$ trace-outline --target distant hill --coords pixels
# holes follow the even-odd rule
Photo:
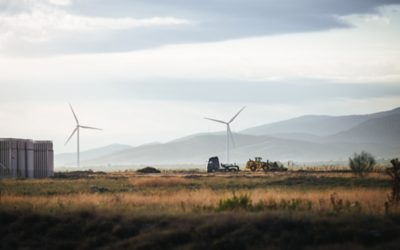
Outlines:
[[[103,156],[105,155],[112,154],[116,152],[130,148],[132,147],[128,145],[118,144],[112,144],[107,146],[99,148],[98,148],[80,152],[80,157],[81,161],[85,161],[98,158]],[[76,164],[76,152],[72,152],[74,153],[64,153],[55,155],[55,164],[56,166],[67,165],[72,165]]]
[[[250,158],[257,156],[261,156],[265,159],[285,161],[291,160],[298,161],[313,161],[346,160],[354,152],[358,152],[365,149],[369,150],[378,157],[391,157],[396,154],[397,147],[371,143],[344,143],[335,141],[333,142],[310,142],[277,138],[266,136],[254,136],[239,134],[235,134],[236,143],[236,147],[231,149],[231,162],[244,163]],[[209,157],[214,155],[219,156],[222,162],[226,162],[226,152],[225,135],[201,135],[189,138],[185,140],[180,140],[162,144],[137,147],[128,149],[93,160],[85,162],[86,165],[135,165],[144,164],[151,165],[184,164],[205,164]]]
[[[347,142],[356,143],[371,143],[384,144],[396,146],[400,145],[400,114],[395,114],[393,115],[387,116],[379,118],[374,118],[366,121],[348,130],[340,132],[334,135],[325,138],[326,141]],[[399,151],[400,153],[400,146]]]
[[[96,159],[85,163],[86,164],[152,164],[189,163],[203,163],[207,161],[210,156],[214,155],[225,156],[226,146],[226,139],[225,135],[211,134],[200,134],[200,135],[184,137],[167,143],[154,145],[145,145],[125,150]],[[244,146],[265,141],[267,137],[262,137],[247,135],[235,134],[235,141],[237,145]]]
[[[254,135],[280,135],[297,133],[298,134],[308,134],[316,136],[326,136],[335,134],[352,128],[362,123],[371,119],[384,117],[396,114],[400,114],[400,107],[392,110],[388,111],[364,115],[334,116],[312,115],[307,115],[283,121],[258,126],[240,131],[240,133]]]
[[[231,162],[236,162],[242,164],[250,158],[261,155],[264,159],[286,161],[290,160],[295,161],[345,161],[355,152],[366,150],[379,158],[400,157],[400,108],[388,111],[365,115],[339,116],[305,116],[284,121],[248,129],[234,135],[237,147],[231,148]],[[222,162],[226,162],[226,138],[225,133],[201,133],[180,138],[166,143],[150,144],[134,147],[126,146],[112,152],[106,148],[98,151],[97,158],[87,152],[81,154],[86,156],[82,161],[83,165],[91,166],[126,165],[144,165],[205,164],[210,156],[219,156]],[[72,154],[72,163],[76,154]]]

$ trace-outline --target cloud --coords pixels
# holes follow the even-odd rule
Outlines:
[[[7,36],[7,44],[3,35],[3,49],[0,53],[5,53],[9,55],[42,55],[72,53],[90,53],[128,51],[173,44],[199,42],[210,42],[259,36],[318,31],[339,28],[348,28],[352,25],[339,17],[354,14],[370,14],[379,15],[377,8],[390,4],[395,4],[397,0],[384,0],[380,1],[368,0],[339,1],[335,0],[283,0],[279,1],[271,0],[239,0],[235,1],[227,0],[214,1],[210,0],[172,0],[167,2],[158,0],[137,1],[119,0],[111,1],[107,0],[81,1],[53,0],[40,0],[4,1],[0,6],[9,4],[6,12],[0,12],[3,22],[3,33],[10,33],[19,35]],[[189,23],[193,25],[180,25]]]
[[[52,4],[62,6],[68,6],[72,4],[72,0],[49,0],[49,3]]]
[[[5,82],[0,88],[0,99],[5,103],[32,101],[57,102],[62,101],[67,102],[71,100],[83,100],[91,102],[96,102],[102,100],[114,101],[119,100],[164,101],[204,102],[211,103],[228,104],[240,103],[266,105],[276,105],[280,104],[300,106],[315,103],[323,103],[328,101],[346,99],[363,100],[371,98],[398,98],[400,94],[400,86],[391,84],[334,83],[327,81],[312,79],[295,79],[280,81],[263,81],[255,82],[251,81],[199,79],[200,80],[178,79],[147,79],[124,81],[115,79],[111,81],[107,80],[107,73],[98,73],[97,80],[88,81],[83,77],[77,76],[68,72],[63,79],[50,81],[46,83],[32,79],[28,82],[8,84]]]
[[[109,99],[123,98],[173,100],[206,100],[216,102],[231,102],[278,103],[286,100],[295,102],[320,98],[324,100],[342,97],[355,98],[378,97],[400,95],[398,85],[400,78],[400,51],[399,38],[400,16],[396,12],[399,8],[392,7],[382,9],[374,15],[355,14],[340,17],[354,27],[350,29],[338,29],[320,32],[286,34],[213,42],[202,42],[163,46],[156,48],[126,52],[61,55],[49,57],[18,58],[0,57],[0,67],[3,71],[0,75],[0,99],[4,101],[16,99],[31,99],[40,96],[58,99],[69,97],[96,99],[102,98]],[[85,47],[86,51],[92,47],[96,47],[96,35],[90,36],[81,34],[82,39],[93,41],[90,48]],[[87,29],[98,29],[97,24],[87,26],[79,32],[85,33]],[[53,47],[47,43],[37,41],[48,49]],[[70,86],[80,87],[78,92]],[[19,51],[24,51],[24,47],[18,47]],[[209,94],[214,92],[227,94]],[[80,43],[71,42],[72,46]],[[90,17],[91,22],[97,18]]]
[[[184,19],[166,16],[165,17],[157,16],[142,18],[120,17],[116,18],[108,17],[99,17],[85,16],[73,14],[52,5],[65,6],[71,4],[71,1],[52,0],[48,2],[40,2],[35,3],[27,1],[25,6],[30,6],[28,11],[23,11],[11,14],[7,13],[0,14],[0,48],[16,41],[21,43],[34,43],[47,42],[63,33],[68,34],[74,34],[78,36],[86,35],[90,35],[96,32],[108,32],[116,30],[124,30],[151,27],[169,26],[189,24],[189,21]]]
[[[72,5],[73,4],[73,0],[0,0],[0,13],[14,14],[17,13],[30,11],[33,8],[37,6],[61,7],[67,7]]]
[[[338,29],[320,32],[300,33],[258,37],[215,42],[202,42],[163,46],[156,48],[114,53],[91,53],[33,58],[20,58],[0,57],[0,66],[3,70],[0,81],[5,82],[49,82],[82,81],[91,83],[96,82],[148,82],[163,79],[177,79],[190,82],[194,79],[201,81],[287,82],[296,79],[313,79],[322,82],[372,84],[398,84],[400,80],[400,50],[399,39],[400,15],[396,14],[398,8],[384,8],[379,16],[389,19],[390,23],[377,21],[373,23],[364,21],[366,15],[353,15],[342,17],[355,27],[351,29]],[[97,46],[96,36],[87,36],[81,35],[82,39],[93,41],[89,48]],[[52,48],[48,43],[42,44],[48,49]],[[20,52],[25,48],[19,47]],[[68,68],[68,75],[64,74]],[[72,46],[78,44],[71,42]]]
[[[7,30],[15,31],[17,34],[19,30],[26,31],[44,31],[48,32],[55,31],[86,31],[130,29],[135,28],[153,26],[189,24],[187,20],[171,17],[154,17],[138,19],[128,17],[118,18],[90,17],[74,15],[70,14],[66,11],[50,8],[43,6],[37,6],[29,13],[21,13],[13,15],[0,16],[0,24]]]

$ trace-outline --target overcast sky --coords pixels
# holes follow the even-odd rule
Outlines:
[[[206,116],[227,120],[245,104],[246,109],[231,126],[235,131],[262,124],[307,114],[339,115],[382,111],[400,106],[400,6],[393,0],[201,0],[0,0],[0,137],[15,137],[53,140],[56,153],[75,150],[75,141],[64,147],[65,141],[76,125],[67,103],[72,104],[82,124],[100,127],[105,131],[81,131],[81,148],[86,149],[116,143],[136,145],[157,141],[163,142],[194,133],[218,131],[224,128],[202,118]]]

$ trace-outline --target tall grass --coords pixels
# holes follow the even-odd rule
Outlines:
[[[214,209],[223,200],[232,198],[232,192],[229,190],[217,190],[205,189],[191,190],[183,189],[185,190],[171,191],[166,190],[154,192],[132,193],[81,193],[69,195],[54,195],[50,196],[46,195],[30,196],[7,194],[2,195],[0,202],[1,208],[24,209],[36,211],[73,211],[85,209],[115,212],[147,210],[151,209],[155,211],[176,212],[208,211]],[[265,204],[265,209],[277,207],[276,209],[283,206],[282,204],[299,200],[310,204],[310,210],[317,212],[328,212],[337,210],[331,200],[333,194],[337,201],[342,200],[343,204],[357,204],[362,208],[362,212],[370,214],[383,214],[384,210],[384,203],[386,200],[386,194],[389,190],[359,188],[349,189],[337,188],[329,190],[319,190],[295,191],[291,189],[281,188],[270,188],[272,189],[237,190],[235,194],[242,195],[247,195],[250,200],[255,204]],[[272,204],[278,204],[276,207]]]
[[[164,178],[156,177],[145,177],[141,178],[130,178],[129,180],[131,184],[135,187],[175,187],[189,184],[190,183],[188,179],[185,179],[181,177],[162,177]]]
[[[180,213],[216,212],[221,205],[235,206],[242,202],[240,197],[246,197],[245,211],[302,211],[306,210],[313,213],[332,213],[355,211],[367,214],[384,214],[384,204],[389,191],[389,177],[379,173],[373,173],[367,178],[362,179],[353,177],[350,173],[303,173],[289,172],[281,173],[225,175],[217,176],[213,175],[143,176],[126,175],[122,173],[110,174],[81,179],[10,180],[0,181],[0,209],[30,210],[41,212],[63,212],[84,210],[99,211],[106,211],[112,213],[133,212]],[[391,213],[397,213],[395,208],[391,209]],[[233,191],[237,196],[232,196]]]

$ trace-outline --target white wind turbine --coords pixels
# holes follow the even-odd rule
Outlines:
[[[229,164],[229,140],[230,137],[233,145],[234,146],[235,144],[232,132],[230,126],[230,125],[240,113],[244,110],[246,106],[244,106],[227,122],[220,120],[209,118],[203,118],[205,119],[213,121],[224,124],[227,126],[227,136],[226,134],[227,142],[227,164]]]
[[[87,129],[101,130],[103,129],[92,127],[80,125],[77,117],[73,109],[71,104],[69,104],[70,107],[76,122],[76,126],[72,133],[65,143],[65,145],[68,143],[75,133],[77,133],[77,167],[81,166],[80,165],[80,128]]]

